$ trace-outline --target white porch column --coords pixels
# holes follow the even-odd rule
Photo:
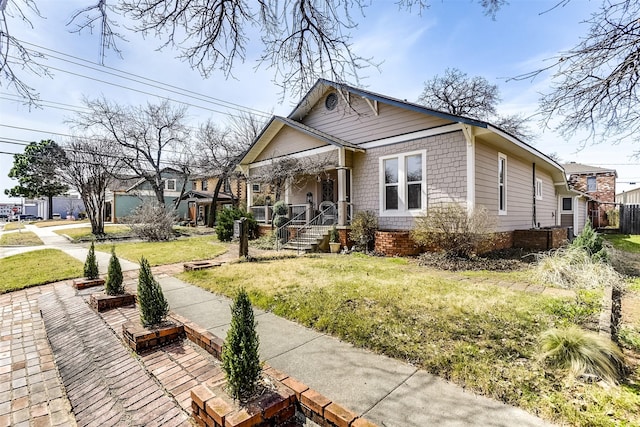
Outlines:
[[[341,147],[338,150],[338,165],[337,169],[338,181],[338,225],[343,226],[347,224],[347,209],[348,209],[346,197],[347,197],[347,178],[346,157],[345,149]]]

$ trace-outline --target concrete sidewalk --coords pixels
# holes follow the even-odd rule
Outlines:
[[[472,394],[459,387],[402,362],[364,350],[260,310],[255,310],[262,359],[273,367],[288,374],[356,413],[382,426],[425,426],[429,425],[448,426],[549,426],[546,422],[524,411],[494,400]],[[229,327],[231,301],[223,296],[216,295],[167,275],[157,275],[172,310],[198,324],[217,336],[224,338]]]
[[[86,227],[87,223],[81,223],[77,225],[75,224],[61,226],[45,227],[41,228],[31,224],[25,224],[25,231],[30,231],[34,233],[43,241],[44,245],[40,246],[20,247],[6,247],[0,248],[0,258],[15,255],[22,253],[50,248],[58,249],[62,251],[84,263],[86,260],[89,244],[85,243],[73,243],[63,236],[56,233],[56,231],[63,230],[67,228]],[[100,274],[107,274],[109,261],[111,256],[109,252],[95,251]],[[119,257],[122,270],[125,271],[137,270],[139,265]],[[20,231],[10,231],[14,233]]]

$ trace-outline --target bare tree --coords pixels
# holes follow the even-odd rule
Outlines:
[[[94,4],[75,11],[66,25],[74,24],[76,26],[71,31],[81,35],[84,30],[93,33],[97,25],[100,38],[100,54],[101,62],[104,66],[104,59],[108,50],[115,52],[118,56],[122,57],[121,51],[117,45],[117,39],[126,40],[122,34],[113,30],[119,26],[114,20],[110,18],[109,11],[115,11],[114,6],[107,5],[107,0],[95,0]]]
[[[587,21],[590,26],[588,34],[573,49],[560,53],[549,67],[518,77],[518,79],[529,79],[549,70],[554,70],[552,90],[541,98],[540,111],[544,117],[543,124],[557,126],[551,122],[556,117],[563,117],[557,128],[565,137],[570,137],[580,130],[588,132],[593,141],[597,141],[612,138],[619,140],[626,138],[636,139],[640,126],[640,95],[639,91],[640,73],[640,2],[633,0],[605,0],[598,11]]]
[[[520,115],[500,116],[497,111],[497,106],[500,101],[500,95],[498,86],[490,83],[486,78],[480,76],[470,77],[459,69],[453,68],[447,68],[443,77],[437,75],[425,82],[425,87],[417,102],[429,108],[446,112],[456,115],[463,116],[485,121],[491,121],[498,127],[521,139],[532,139],[533,135],[528,126],[528,120]]]
[[[530,119],[520,114],[514,114],[512,115],[498,115],[491,119],[491,122],[501,129],[507,132],[523,141],[530,141],[535,140],[536,136],[529,126]]]
[[[112,150],[112,145],[108,140],[97,138],[82,138],[78,137],[71,140],[65,145],[66,161],[61,165],[62,173],[66,181],[78,190],[85,206],[86,212],[91,224],[93,235],[104,235],[104,224],[105,192],[117,173],[121,165],[119,158]]]
[[[455,115],[484,119],[497,114],[496,107],[500,100],[498,86],[490,84],[486,78],[480,76],[470,77],[459,69],[453,68],[446,68],[444,76],[436,76],[425,82],[425,87],[417,102],[429,108],[448,112]]]
[[[101,57],[108,49],[120,54],[116,40],[126,37],[117,31],[118,24],[113,15],[130,19],[133,23],[133,31],[158,37],[162,47],[178,49],[181,58],[187,61],[205,77],[209,77],[215,70],[221,70],[225,76],[230,76],[238,61],[245,62],[249,43],[257,45],[256,40],[250,38],[248,29],[252,27],[257,29],[262,50],[258,58],[260,64],[274,71],[274,80],[283,88],[283,94],[290,91],[295,95],[302,93],[312,85],[319,76],[342,82],[358,82],[363,68],[377,64],[371,59],[357,55],[351,45],[352,33],[357,30],[356,14],[363,15],[366,7],[370,7],[369,0],[262,0],[254,2],[247,0],[114,0],[109,4],[104,0],[94,0],[87,7],[73,12],[68,25],[73,24],[72,32],[84,33],[99,30]],[[11,37],[8,28],[6,11],[8,3],[20,12],[15,15],[29,23],[19,8],[21,4],[38,13],[35,0],[0,0],[0,38],[6,43],[0,51],[0,64],[7,64],[7,59],[17,55],[21,58],[16,69],[29,69],[37,74],[46,73],[46,69],[41,68],[32,61],[34,55],[23,48],[19,42]],[[4,66],[2,79],[12,84],[21,96],[33,103],[37,103],[37,93],[10,67]],[[399,8],[418,13],[429,7],[427,0],[398,0]],[[475,0],[481,4],[487,15],[494,16],[506,0]]]
[[[119,155],[129,177],[133,176],[146,181],[150,186],[155,195],[157,201],[161,206],[165,205],[164,191],[165,187],[163,172],[167,167],[187,174],[188,169],[182,169],[180,159],[181,147],[188,144],[190,132],[185,124],[186,108],[172,106],[167,100],[158,105],[149,104],[136,107],[124,106],[110,102],[103,98],[94,100],[84,100],[84,104],[89,111],[80,113],[70,122],[84,131],[91,131],[112,142],[115,152]],[[183,176],[185,182],[189,176]]]
[[[206,176],[214,176],[218,178],[213,193],[211,215],[207,218],[208,226],[212,227],[215,222],[215,208],[220,192],[224,185],[234,174],[235,168],[241,157],[262,129],[265,123],[262,118],[246,113],[232,117],[229,123],[224,129],[209,121],[200,126],[196,144],[198,155],[198,162],[201,173]]]
[[[248,178],[249,181],[270,186],[275,197],[275,201],[281,200],[283,193],[289,188],[294,187],[300,183],[306,176],[322,176],[328,170],[335,167],[337,163],[335,157],[330,155],[326,156],[320,156],[300,158],[291,157],[291,156],[274,157],[268,165],[255,169]]]
[[[28,49],[17,39],[11,35],[8,18],[17,18],[30,27],[35,28],[18,1],[9,0],[0,0],[0,87],[6,86],[30,104],[35,104],[40,100],[37,91],[26,83],[25,79],[20,75],[20,71],[34,74],[38,76],[50,76],[47,68],[38,63],[37,59],[42,59],[43,55]],[[32,11],[37,15],[40,16],[35,0],[22,0],[23,7]]]

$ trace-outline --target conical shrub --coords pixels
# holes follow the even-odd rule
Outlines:
[[[105,293],[108,295],[120,295],[124,294],[125,290],[123,283],[123,276],[120,263],[115,253],[115,247],[112,247],[110,260],[108,269],[108,273],[107,278],[105,284]]]
[[[97,260],[95,254],[94,242],[92,242],[84,265],[84,276],[89,279],[97,279],[99,276],[99,272]]]
[[[159,283],[155,279],[152,274],[150,266],[146,259],[142,257],[140,263],[140,268],[137,291],[137,297],[139,306],[141,322],[146,327],[160,324],[167,316],[169,309],[168,303],[165,298]]]
[[[257,325],[249,298],[245,290],[241,289],[238,293],[231,308],[232,314],[231,324],[222,350],[222,366],[226,375],[228,392],[234,399],[246,399],[255,391],[260,379],[261,367],[259,356],[259,340],[256,330]]]

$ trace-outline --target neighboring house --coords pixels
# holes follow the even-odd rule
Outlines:
[[[615,195],[615,201],[617,204],[632,205],[640,205],[640,187],[631,190],[625,191],[621,193]]]
[[[201,225],[206,224],[207,219],[210,214],[215,188],[218,182],[218,177],[197,177],[191,180],[191,188],[183,194],[182,200],[187,203],[187,214],[184,218],[194,225]],[[239,174],[235,174],[222,184],[218,194],[216,210],[237,205],[241,201],[246,200],[247,188],[246,179]]]
[[[82,217],[86,214],[84,204],[80,196],[80,194],[75,191],[71,191],[67,194],[53,197],[52,202],[52,217],[55,219],[78,219]],[[33,200],[36,206],[37,216],[48,220],[48,200],[44,198],[42,199]]]
[[[320,172],[310,172],[286,187],[283,198],[291,207],[291,214],[310,222],[310,217],[324,212],[335,213],[335,222],[339,227],[344,245],[352,216],[359,211],[372,211],[377,215],[380,230],[393,235],[393,245],[406,247],[415,218],[434,204],[452,202],[464,204],[469,208],[484,206],[495,219],[501,246],[512,246],[514,230],[560,226],[559,212],[563,197],[578,201],[583,196],[568,188],[563,168],[551,158],[489,123],[445,113],[357,88],[320,79],[287,117],[273,117],[253,143],[240,162],[239,167],[251,184],[253,177],[263,175],[263,171],[283,159],[305,159],[328,165]],[[570,206],[575,218],[576,231],[580,229],[579,206]],[[253,185],[248,186],[247,201],[250,207],[253,199]],[[394,248],[380,248],[377,241],[376,249],[395,254]]]
[[[616,196],[615,189],[617,174],[616,169],[609,169],[586,165],[574,162],[563,164],[565,170],[570,188],[581,193],[587,194],[590,198],[588,205],[588,217],[594,227],[604,227],[609,225],[607,213],[615,208]]]
[[[132,214],[135,209],[145,201],[156,201],[155,194],[149,183],[142,178],[116,180],[105,193],[105,220],[116,223],[121,222],[123,218]],[[169,168],[164,168],[161,173],[164,184],[164,197],[165,206],[170,207],[174,205],[176,199],[180,197],[184,180],[179,172]],[[187,218],[187,202],[181,202],[178,207],[177,213],[180,218]]]

